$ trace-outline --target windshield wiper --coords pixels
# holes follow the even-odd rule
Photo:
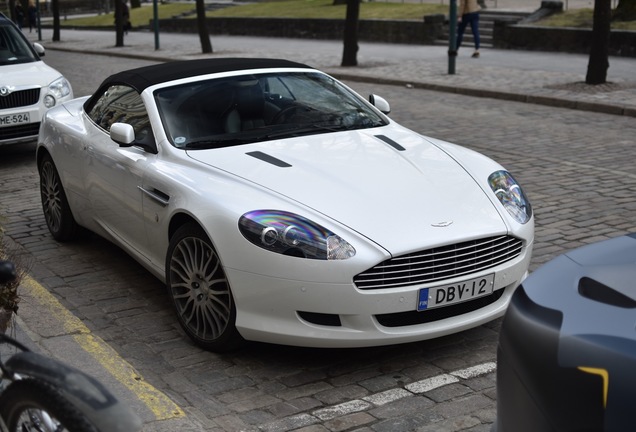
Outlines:
[[[307,125],[301,125],[283,130],[270,132],[259,137],[262,140],[267,140],[285,137],[293,137],[316,133],[341,132],[350,128],[343,125],[331,126],[316,124],[309,124]]]
[[[244,144],[251,143],[255,141],[254,139],[238,138],[231,138],[229,139],[207,140],[201,140],[189,142],[184,145],[178,147],[180,148],[192,150],[203,149],[220,148]]]

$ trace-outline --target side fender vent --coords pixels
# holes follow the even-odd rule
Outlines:
[[[586,277],[584,277],[579,280],[578,292],[583,296],[591,300],[617,307],[633,309],[636,308],[636,301],[629,297],[593,279]]]

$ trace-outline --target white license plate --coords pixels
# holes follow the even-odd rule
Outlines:
[[[437,307],[445,306],[473,299],[491,294],[494,286],[494,273],[483,277],[476,278],[452,284],[420,289],[417,310],[421,311]]]
[[[10,126],[19,124],[30,123],[30,116],[28,112],[26,113],[19,113],[0,116],[0,127],[6,126]]]

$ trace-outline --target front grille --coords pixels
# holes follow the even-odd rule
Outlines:
[[[21,125],[6,127],[0,127],[0,141],[5,140],[13,139],[38,135],[40,126],[40,122],[35,123],[30,123]]]
[[[435,308],[419,312],[414,311],[377,315],[375,317],[379,324],[386,327],[396,327],[409,326],[428,323],[468,313],[482,308],[494,303],[502,297],[505,289],[500,289],[495,291],[491,295],[460,303],[443,307]]]
[[[33,105],[38,103],[40,95],[40,89],[38,88],[25,90],[15,91],[5,96],[0,96],[0,109],[6,109]]]
[[[433,282],[470,274],[489,269],[515,258],[520,255],[522,248],[522,240],[509,236],[498,236],[434,248],[389,259],[354,277],[354,283],[360,289],[367,290],[403,287]]]

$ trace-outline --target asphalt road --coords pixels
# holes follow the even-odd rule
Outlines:
[[[161,422],[144,413],[147,431],[252,431],[488,431],[496,413],[495,374],[487,366],[495,362],[498,321],[456,335],[418,343],[369,349],[333,350],[284,347],[255,343],[236,353],[221,355],[201,351],[190,343],[179,328],[161,284],[118,249],[95,235],[70,244],[57,244],[48,234],[40,209],[36,171],[31,147],[19,152],[0,149],[0,211],[8,240],[25,252],[32,265],[31,275],[91,330],[138,370],[144,379],[173,399],[185,411],[186,417]],[[636,224],[636,123],[630,118],[398,87],[348,82],[360,94],[377,93],[391,102],[393,119],[421,133],[461,144],[491,156],[510,170],[525,189],[535,208],[537,232],[533,269],[562,252],[584,244],[634,231]],[[107,74],[150,62],[48,51],[45,60],[69,77],[77,96],[89,94]],[[431,382],[474,366],[485,367],[480,373],[411,397],[399,397],[401,390],[413,383]],[[364,401],[386,400],[364,407]]]

